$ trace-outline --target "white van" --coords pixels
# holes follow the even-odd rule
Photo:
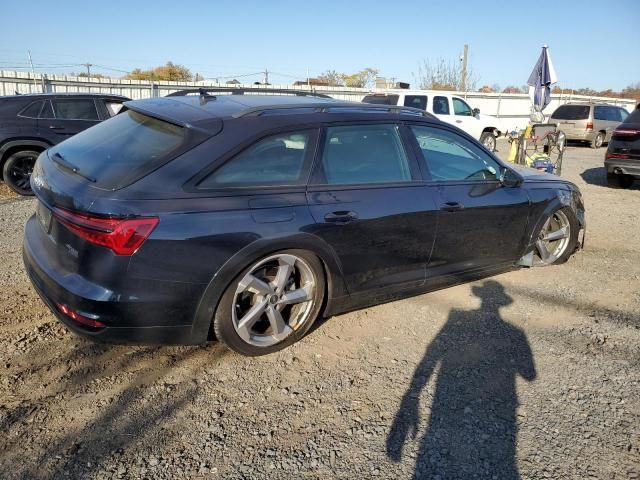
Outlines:
[[[481,115],[479,109],[472,109],[464,99],[448,93],[416,91],[407,90],[402,92],[384,93],[373,93],[365,96],[362,101],[363,103],[406,106],[421,109],[433,114],[442,121],[454,125],[480,141],[489,151],[494,151],[496,146],[496,138],[503,134],[500,128],[498,118],[487,115]]]

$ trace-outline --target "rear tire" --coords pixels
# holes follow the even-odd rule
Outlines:
[[[301,339],[309,330],[320,314],[323,305],[326,282],[322,265],[318,257],[305,250],[287,250],[275,253],[254,261],[232,281],[223,294],[215,313],[213,323],[214,331],[218,340],[228,348],[243,355],[252,356],[266,355],[281,350]]]
[[[635,180],[633,176],[624,174],[607,173],[607,185],[612,188],[631,188]]]
[[[496,147],[496,138],[494,134],[490,132],[483,132],[480,138],[480,142],[491,152],[494,152]]]
[[[35,151],[23,150],[13,154],[5,161],[2,172],[5,183],[15,192],[24,196],[33,195],[30,184],[30,176],[36,161],[40,153]]]
[[[591,148],[597,149],[601,147],[603,145],[605,137],[604,133],[600,132],[597,133],[597,134],[591,142],[590,144]]]

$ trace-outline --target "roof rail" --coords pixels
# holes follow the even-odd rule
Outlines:
[[[276,89],[254,88],[218,87],[213,88],[197,88],[180,90],[166,95],[167,97],[178,96],[185,96],[191,93],[195,93],[201,96],[211,96],[210,93],[230,93],[233,95],[243,95],[247,93],[280,94],[287,94],[299,96],[310,96],[324,98],[332,98],[329,96],[311,91],[290,89]]]
[[[414,115],[434,119],[438,119],[435,115],[417,108],[401,106],[394,106],[351,102],[321,103],[316,102],[314,103],[302,103],[296,104],[263,106],[246,109],[233,115],[236,118],[247,116],[258,116],[269,111],[286,110],[293,110],[308,109],[317,113],[332,113],[340,110],[359,111],[378,113],[382,112],[386,113]]]

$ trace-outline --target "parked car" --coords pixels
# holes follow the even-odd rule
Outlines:
[[[628,116],[629,112],[622,107],[600,103],[568,103],[557,108],[548,120],[548,123],[555,123],[565,134],[567,140],[577,140],[589,142],[592,148],[599,148],[610,140],[612,131]]]
[[[128,98],[120,96],[96,94],[37,94],[0,97],[0,170],[3,179],[12,190],[22,195],[31,195],[30,176],[36,159],[42,151],[116,114]]]
[[[26,222],[23,248],[26,271],[43,300],[71,330],[98,340],[198,344],[215,337],[231,349],[249,356],[277,351],[301,338],[319,318],[527,265],[563,263],[581,244],[585,212],[578,187],[561,178],[503,163],[471,136],[417,109],[344,102],[316,96],[251,95],[253,89],[237,90],[245,95],[186,95],[127,102],[122,113],[40,154],[31,180],[38,201],[35,215]]]
[[[399,105],[421,109],[433,114],[439,119],[461,129],[482,143],[490,152],[495,150],[497,138],[507,130],[500,126],[500,120],[495,117],[481,114],[479,109],[470,107],[468,103],[460,97],[444,93],[429,95],[422,91],[407,91],[396,93],[377,93],[368,95],[363,98],[362,102],[366,103],[388,105]]]
[[[605,166],[607,174],[607,182],[609,186],[615,187],[630,188],[636,179],[640,179],[640,103],[637,107],[614,131],[605,156]]]

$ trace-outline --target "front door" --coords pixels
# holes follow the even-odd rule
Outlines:
[[[437,189],[427,189],[421,184],[417,163],[411,149],[406,149],[403,139],[407,134],[403,126],[392,124],[360,124],[330,127],[326,129],[319,158],[307,195],[309,207],[316,223],[313,233],[324,239],[334,250],[339,258],[350,295],[393,287],[409,287],[421,285],[425,280],[425,268],[432,249],[435,236],[437,212],[436,205]]]
[[[452,130],[437,127],[411,126],[413,132],[432,185],[437,185],[439,194],[438,203],[439,209],[438,232],[433,253],[427,269],[427,279],[512,264],[518,260],[524,246],[524,236],[528,221],[529,199],[525,190],[519,187],[507,188],[498,181],[501,165],[481,148]]]

